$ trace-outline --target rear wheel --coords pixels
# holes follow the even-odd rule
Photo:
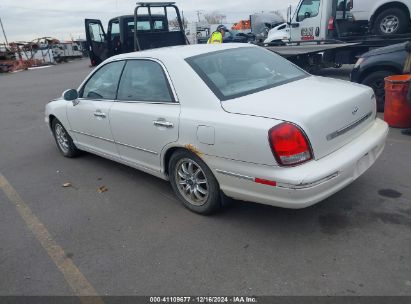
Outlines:
[[[221,199],[219,186],[217,181],[213,174],[206,164],[196,155],[186,150],[177,150],[171,157],[169,164],[169,170],[170,182],[175,193],[182,202],[185,207],[199,214],[210,214],[215,212],[221,208]]]
[[[375,20],[373,28],[373,33],[379,35],[387,35],[402,34],[407,32],[410,22],[408,15],[402,10],[398,8],[391,8],[383,11],[379,13]]]
[[[376,96],[377,104],[377,111],[380,112],[384,112],[385,98],[385,78],[390,76],[394,74],[393,72],[389,71],[377,71],[372,73],[363,79],[362,84],[366,85],[372,88],[373,89]]]

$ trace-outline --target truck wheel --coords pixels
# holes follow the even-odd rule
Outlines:
[[[402,10],[398,8],[391,8],[385,10],[378,14],[375,20],[373,28],[373,33],[377,35],[388,35],[401,34],[406,33],[410,24],[410,21],[406,13]]]
[[[385,78],[395,74],[395,73],[388,71],[376,71],[365,77],[361,84],[363,84],[372,88],[374,91],[376,97],[377,103],[377,111],[380,112],[384,112],[385,98],[385,82],[384,80]]]

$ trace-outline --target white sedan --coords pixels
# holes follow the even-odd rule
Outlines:
[[[106,60],[89,75],[78,89],[64,92],[62,98],[50,102],[46,107],[46,118],[61,153],[66,157],[74,157],[84,150],[130,166],[169,181],[176,194],[186,207],[197,213],[208,214],[221,208],[222,195],[241,200],[288,208],[304,208],[325,199],[350,184],[372,166],[383,150],[388,132],[387,124],[376,117],[376,100],[371,88],[343,81],[312,76],[279,56],[260,47],[240,44],[180,46],[119,55]]]

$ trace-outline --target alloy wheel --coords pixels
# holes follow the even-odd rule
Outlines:
[[[69,143],[67,134],[63,127],[59,124],[57,124],[55,128],[55,134],[57,142],[60,148],[64,153],[68,153],[69,149]]]
[[[194,160],[187,158],[179,160],[176,166],[175,176],[174,176],[177,187],[181,195],[191,204],[195,206],[203,206],[207,202],[209,195],[209,186],[207,178],[204,172],[198,164]]]

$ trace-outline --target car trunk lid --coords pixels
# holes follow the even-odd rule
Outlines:
[[[315,159],[319,159],[326,156],[342,147],[370,127],[374,120],[376,113],[375,98],[372,90],[364,86],[333,79],[313,76],[250,95],[222,102],[222,106],[227,112],[245,115],[250,115],[291,122],[301,127],[307,135],[312,146]]]

